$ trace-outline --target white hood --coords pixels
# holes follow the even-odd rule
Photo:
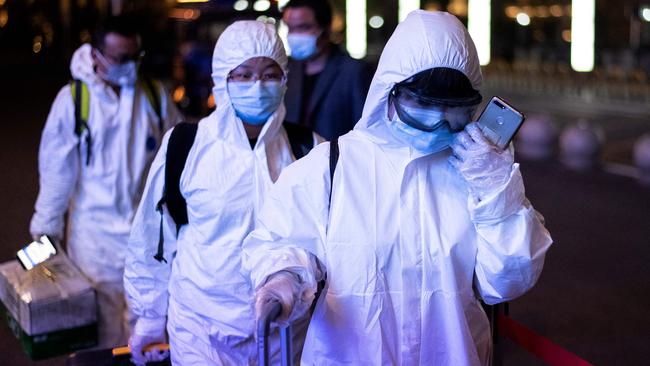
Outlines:
[[[94,61],[91,54],[92,50],[92,46],[89,44],[82,44],[74,53],[70,65],[71,76],[75,79],[80,80],[89,85],[93,85],[103,83],[103,82],[97,75],[94,70]]]
[[[388,95],[394,85],[421,71],[437,67],[443,67],[455,69],[466,75],[475,90],[480,90],[482,79],[479,61],[474,43],[463,24],[454,15],[444,12],[417,10],[410,13],[404,21],[399,24],[384,48],[365,103],[362,116],[354,130],[376,130],[370,133],[371,136],[390,139],[387,134],[380,131],[385,131],[388,109]]]
[[[282,42],[273,25],[257,21],[237,21],[226,28],[219,38],[215,46],[212,63],[212,78],[214,83],[213,94],[217,105],[216,120],[222,125],[219,129],[219,136],[224,139],[232,141],[243,146],[249,144],[241,121],[236,115],[227,90],[227,77],[232,70],[248,59],[256,57],[266,57],[276,61],[286,75],[288,71],[286,53]],[[260,136],[259,141],[268,141],[276,135],[282,124],[286,111],[283,102],[265,125]]]

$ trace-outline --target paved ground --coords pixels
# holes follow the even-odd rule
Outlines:
[[[569,171],[554,162],[540,163],[522,162],[528,197],[544,216],[556,243],[548,255],[544,272],[536,288],[511,304],[511,317],[597,365],[647,365],[647,346],[650,342],[650,265],[650,188],[642,188],[632,179],[596,171],[577,173]],[[63,72],[60,77],[51,78],[40,75],[24,76],[19,80],[4,76],[0,93],[0,163],[2,167],[0,217],[4,227],[0,232],[0,261],[11,259],[16,250],[29,239],[28,225],[37,191],[36,153],[42,125],[54,96],[67,77]],[[629,160],[630,140],[641,133],[649,131],[648,115],[617,115],[614,122],[605,114],[590,115],[594,120],[604,125],[611,136],[609,149],[615,148],[622,151],[622,161]],[[0,358],[2,364],[19,366],[34,365],[64,365],[63,358],[34,362],[28,360],[6,326],[0,324]],[[503,365],[538,365],[542,363],[508,342],[501,342]],[[544,100],[532,103],[521,96],[503,95],[515,99],[530,112],[546,110]],[[585,113],[584,109],[566,108],[562,111],[553,111],[560,121],[571,121]]]

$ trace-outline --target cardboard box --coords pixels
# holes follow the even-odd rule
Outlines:
[[[95,346],[97,342],[97,309],[95,292],[91,284],[64,254],[58,254],[29,271],[24,270],[16,260],[0,264],[0,298],[5,310],[5,318],[28,354],[34,359],[39,359],[69,352],[78,349]]]

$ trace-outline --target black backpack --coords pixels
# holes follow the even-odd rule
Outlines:
[[[175,126],[170,136],[167,147],[165,170],[165,180],[163,194],[156,207],[161,216],[158,247],[155,259],[160,262],[167,262],[163,256],[164,248],[163,225],[163,205],[166,205],[169,213],[176,225],[177,235],[182,226],[188,223],[186,202],[180,191],[180,179],[191,148],[197,135],[198,124],[194,123],[183,122]],[[284,122],[283,126],[286,131],[292,151],[296,159],[303,158],[314,146],[314,140],[312,130],[304,126]]]

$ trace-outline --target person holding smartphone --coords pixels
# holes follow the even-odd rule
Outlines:
[[[319,281],[325,281],[325,287],[318,297],[309,326],[302,355],[302,364],[443,365],[488,365],[491,360],[491,335],[489,321],[479,302],[494,304],[516,298],[532,288],[541,273],[546,252],[553,242],[540,217],[525,196],[519,166],[513,162],[512,151],[502,150],[488,141],[475,123],[468,123],[482,97],[479,92],[482,79],[476,49],[464,25],[452,14],[419,10],[411,13],[396,29],[383,50],[361,117],[354,130],[338,139],[318,146],[306,157],[286,169],[272,189],[259,216],[256,228],[244,242],[245,268],[250,271],[258,310],[274,300],[283,303],[279,322],[290,322],[309,309]]]

